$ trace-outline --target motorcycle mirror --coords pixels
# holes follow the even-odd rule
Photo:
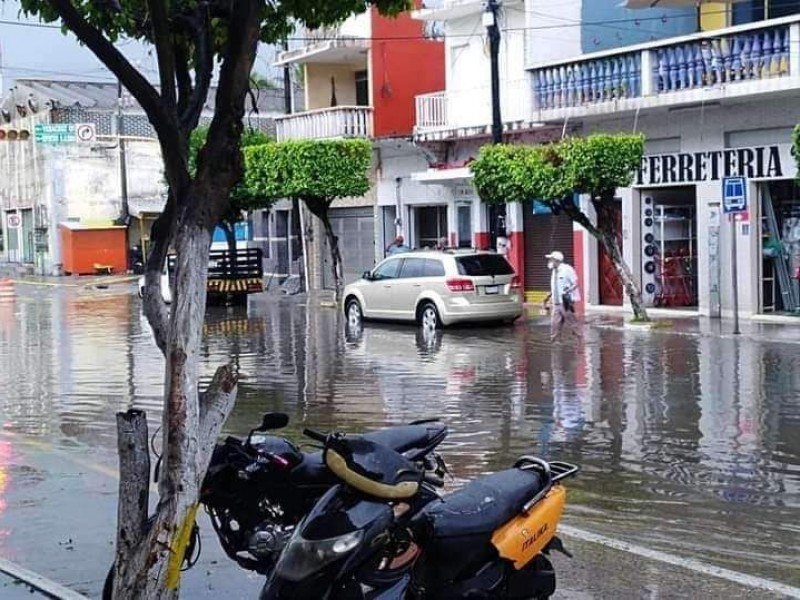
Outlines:
[[[246,438],[245,445],[249,447],[254,433],[263,432],[284,428],[289,424],[289,417],[284,413],[265,413],[262,418],[262,422],[260,426],[251,430]]]
[[[281,429],[287,426],[289,422],[289,417],[284,413],[265,413],[263,417],[261,425],[256,431],[264,432],[272,430]]]

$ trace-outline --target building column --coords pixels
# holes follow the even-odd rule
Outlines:
[[[506,215],[506,231],[508,242],[508,251],[507,258],[511,264],[520,280],[524,290],[524,246],[524,204],[515,202],[507,204]]]
[[[490,241],[490,236],[488,222],[487,206],[477,198],[473,201],[473,218],[474,228],[473,245],[475,249],[480,249],[485,250],[489,249]]]

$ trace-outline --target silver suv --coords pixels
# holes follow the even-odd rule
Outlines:
[[[479,321],[513,322],[522,315],[523,305],[519,279],[511,266],[502,255],[490,252],[464,251],[424,251],[394,255],[384,260],[371,271],[365,272],[360,280],[347,286],[344,292],[346,316],[351,320],[371,319],[415,321],[430,329],[457,323]]]

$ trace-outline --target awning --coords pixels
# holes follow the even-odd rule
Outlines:
[[[154,215],[157,217],[163,210],[166,200],[165,196],[158,195],[149,197],[139,196],[129,198],[128,205],[128,211],[131,216],[138,218],[150,218]]]
[[[430,169],[423,171],[410,174],[412,180],[423,184],[432,184],[445,185],[449,183],[459,183],[470,180],[474,177],[468,167],[457,167],[459,168],[439,169]]]
[[[621,3],[623,7],[632,9],[655,8],[673,8],[696,7],[702,4],[709,3],[724,3],[731,4],[744,0],[625,0]]]

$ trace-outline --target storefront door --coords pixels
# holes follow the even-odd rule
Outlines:
[[[800,312],[800,191],[794,181],[789,180],[760,184],[761,215],[761,311],[767,313],[783,312],[792,313]]]
[[[696,307],[698,303],[698,284],[696,190],[691,186],[683,186],[641,190],[642,204],[641,224],[642,239],[641,243],[643,298],[646,305],[668,308],[679,308]]]
[[[447,214],[447,206],[434,206],[418,207],[414,209],[414,227],[415,237],[414,242],[416,248],[434,248],[439,240],[448,237]]]
[[[544,206],[527,204],[524,210],[524,229],[525,251],[524,279],[526,292],[539,292],[542,296],[550,291],[550,272],[547,267],[547,262],[545,255],[555,250],[562,251],[568,264],[574,265],[573,226],[571,219],[566,214],[552,215]],[[534,294],[535,301],[540,299]]]
[[[598,255],[599,291],[601,305],[620,306],[623,304],[623,288],[621,279],[609,255],[602,244],[600,244]],[[616,229],[618,242],[622,249],[622,206],[621,202],[615,202],[612,211]]]

